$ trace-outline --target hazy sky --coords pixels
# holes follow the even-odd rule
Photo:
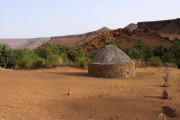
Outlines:
[[[112,29],[123,27],[130,23],[134,23],[142,21],[160,20],[167,19],[172,19],[180,17],[180,0],[0,0],[0,38],[4,38],[39,37],[44,37],[57,36],[82,33],[98,29],[104,26],[108,27]]]

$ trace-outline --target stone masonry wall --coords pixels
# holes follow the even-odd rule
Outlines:
[[[135,75],[135,65],[133,64],[117,64],[119,65],[111,64],[89,64],[88,73],[90,76],[97,77],[112,78],[123,78],[134,77]],[[127,71],[129,71],[129,75],[127,77]]]

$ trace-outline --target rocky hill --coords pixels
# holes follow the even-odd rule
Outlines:
[[[169,39],[174,39],[175,37],[179,37],[180,39],[180,18],[178,18],[176,19],[167,20],[157,21],[141,22],[138,23],[138,29],[143,29],[147,28],[153,31],[157,32],[163,36],[166,36],[171,38]]]
[[[170,46],[171,44],[171,43],[168,38],[162,36],[155,32],[149,31],[144,30],[136,29],[132,31],[131,31],[128,29],[119,29],[106,33],[104,33],[98,36],[87,42],[82,45],[85,51],[89,52],[94,51],[96,51],[100,49],[105,46],[106,41],[109,40],[116,42],[119,45],[123,47],[132,47],[134,46],[137,39],[142,39],[146,45],[147,45],[152,48],[153,48],[160,45],[165,46]]]

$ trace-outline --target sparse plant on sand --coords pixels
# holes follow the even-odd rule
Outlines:
[[[159,59],[161,58],[156,56],[154,57],[153,57],[150,59],[151,65],[157,67],[161,67],[163,64],[161,59]]]

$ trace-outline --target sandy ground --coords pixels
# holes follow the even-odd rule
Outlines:
[[[160,113],[162,105],[169,105],[177,109],[178,116],[175,118],[169,118],[166,120],[180,120],[180,70],[173,68],[170,69],[170,86],[168,89],[171,99],[167,100],[161,100],[163,87],[159,87],[163,84],[164,68],[136,68],[137,77],[129,79],[113,79],[93,78],[87,76],[87,71],[79,69],[67,67],[60,67],[58,68],[50,69],[28,70],[10,70],[0,69],[0,120],[156,120],[158,113]],[[66,95],[71,91],[70,96]]]

